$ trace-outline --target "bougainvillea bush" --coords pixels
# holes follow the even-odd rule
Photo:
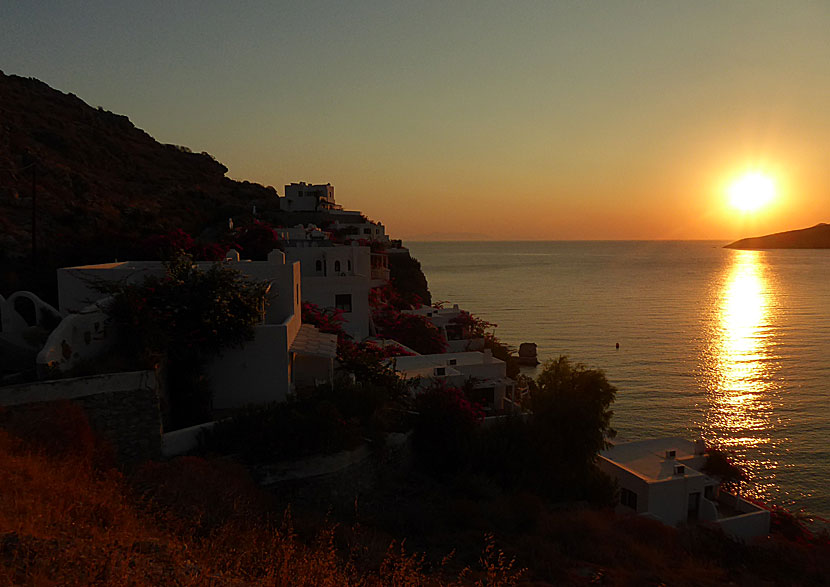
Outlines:
[[[240,346],[253,337],[253,326],[261,322],[265,306],[267,284],[246,279],[241,273],[217,263],[204,271],[195,266],[190,256],[180,255],[165,265],[165,275],[149,276],[140,283],[111,282],[97,284],[100,290],[113,296],[106,309],[118,328],[121,348],[131,356],[142,357],[149,366],[163,360],[167,361],[168,385],[174,425],[185,426],[209,419],[211,395],[209,385],[202,372],[203,365],[226,347]]]
[[[144,258],[166,260],[174,258],[178,254],[185,253],[195,260],[204,261],[218,261],[224,258],[231,245],[211,242],[205,242],[195,239],[188,233],[178,228],[161,235],[154,235],[144,240],[140,247],[143,252],[141,254]]]

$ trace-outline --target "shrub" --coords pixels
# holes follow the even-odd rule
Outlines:
[[[418,415],[415,421],[412,440],[415,457],[422,467],[440,476],[444,476],[467,466],[470,462],[471,452],[479,426],[484,416],[483,409],[469,401],[461,389],[444,385],[440,381],[416,396],[415,407]]]
[[[261,261],[266,260],[269,253],[273,250],[282,248],[278,235],[271,225],[264,222],[254,221],[254,223],[238,230],[236,236],[236,242],[244,255],[248,259]]]
[[[393,339],[422,354],[433,354],[446,352],[447,342],[439,330],[427,317],[413,314],[404,314],[391,307],[387,307],[373,315],[377,327],[382,336]]]
[[[302,302],[302,322],[305,324],[310,324],[318,328],[321,332],[333,334],[345,337],[346,334],[343,328],[344,319],[343,310],[330,308],[324,309],[310,302]]]
[[[294,399],[286,402],[252,406],[238,413],[228,420],[221,421],[203,435],[201,445],[204,451],[237,454],[246,462],[275,462],[300,458],[314,454],[329,453],[357,446],[360,441],[360,427],[345,420],[335,404],[327,400],[302,400]]]
[[[215,263],[205,272],[194,266],[190,257],[181,255],[166,264],[166,273],[163,277],[149,276],[140,284],[118,282],[99,284],[99,289],[114,296],[106,310],[120,330],[124,352],[141,357],[150,365],[166,358],[173,424],[181,427],[195,424],[210,418],[211,395],[208,383],[200,372],[204,364],[226,347],[242,345],[253,337],[253,327],[262,320],[266,299],[266,284],[247,280],[241,273]]]

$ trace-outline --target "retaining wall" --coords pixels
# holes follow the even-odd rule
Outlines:
[[[46,402],[68,400],[81,406],[86,413],[93,430],[114,447],[119,462],[126,465],[150,459],[158,459],[161,455],[162,424],[160,412],[157,379],[154,371],[136,371],[30,383],[0,388],[0,405],[14,411],[35,410]]]

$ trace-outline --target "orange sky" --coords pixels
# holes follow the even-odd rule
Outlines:
[[[335,184],[337,201],[383,221],[392,235],[401,238],[586,239],[730,239],[809,226],[830,219],[830,107],[830,3],[674,3],[429,2],[408,6],[384,2],[253,2],[240,6],[213,1],[169,3],[154,1],[138,3],[8,3],[0,8],[0,66],[5,72],[36,77],[91,104],[122,113],[159,140],[210,152],[230,168],[229,176],[276,186],[295,181]],[[776,179],[777,197],[768,208],[748,216],[727,208],[726,186],[747,169],[761,171]]]

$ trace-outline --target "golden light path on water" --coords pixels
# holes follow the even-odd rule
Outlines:
[[[776,366],[772,328],[773,315],[777,307],[776,296],[763,253],[756,251],[736,251],[720,282],[709,350],[706,354],[704,370],[709,401],[703,424],[704,435],[710,443],[732,452],[753,481],[747,494],[765,498],[774,486],[774,473],[779,464],[769,457],[772,452],[767,445],[773,442],[774,407],[777,390],[774,374]]]

